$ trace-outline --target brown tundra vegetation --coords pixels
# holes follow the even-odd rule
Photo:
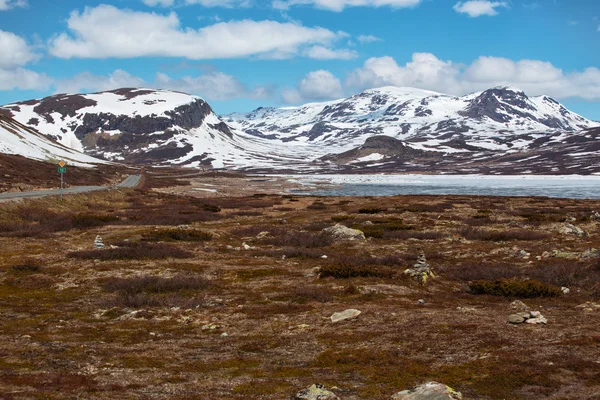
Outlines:
[[[415,196],[342,198],[250,193],[242,196],[199,197],[170,194],[169,186],[175,181],[152,178],[142,189],[69,196],[63,202],[50,198],[0,204],[0,399],[287,399],[314,383],[322,383],[343,399],[388,399],[396,392],[431,380],[442,382],[461,392],[466,399],[600,399],[600,251],[600,222],[590,217],[600,206],[600,201],[538,198],[512,198],[465,196]],[[549,323],[511,325],[507,321],[513,300],[522,300],[531,311],[540,311]],[[414,264],[422,250],[436,276],[422,286],[402,272]],[[338,241],[321,231],[338,223],[364,232],[366,240]],[[357,319],[331,323],[330,315],[350,308],[362,311]],[[569,223],[588,234],[569,234],[561,231]],[[106,248],[93,250],[95,236],[101,235]],[[235,177],[243,187],[252,184],[242,177]]]

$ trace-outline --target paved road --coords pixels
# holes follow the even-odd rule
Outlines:
[[[60,189],[56,189],[54,190],[44,190],[28,192],[22,192],[0,193],[0,200],[27,198],[60,195]],[[63,194],[77,194],[105,190],[112,188],[111,186],[80,186],[63,189]],[[130,175],[122,182],[117,185],[118,188],[134,188],[140,183],[141,175]]]

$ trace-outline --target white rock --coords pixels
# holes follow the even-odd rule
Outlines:
[[[570,293],[570,289],[566,287],[561,287],[561,290],[565,295]]]
[[[349,309],[342,312],[338,312],[333,314],[330,318],[333,323],[339,322],[344,320],[348,320],[357,318],[361,313],[361,311],[354,309]]]
[[[340,224],[335,224],[337,225],[327,228],[323,229],[322,232],[326,234],[330,234],[331,236],[337,240],[366,240],[364,233],[361,231],[356,229],[352,229]]]
[[[406,390],[399,392],[392,396],[391,400],[462,400],[463,398],[462,394],[441,383],[435,382],[429,382],[416,387],[410,390]]]

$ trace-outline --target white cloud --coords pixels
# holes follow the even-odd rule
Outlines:
[[[339,49],[335,50],[331,49],[321,46],[314,46],[305,50],[303,54],[307,57],[320,60],[330,60],[334,59],[347,60],[356,58],[358,55],[356,51],[345,49]]]
[[[471,0],[464,2],[458,2],[453,8],[456,12],[468,14],[470,17],[474,18],[486,15],[489,16],[494,16],[498,14],[497,8],[508,7],[508,4],[505,2],[491,1],[485,0]]]
[[[600,69],[593,67],[580,71],[567,73],[548,62],[536,60],[525,60],[515,61],[498,57],[478,57],[469,66],[441,60],[429,53],[415,53],[411,62],[401,66],[391,57],[369,58],[362,67],[350,72],[346,79],[346,85],[355,89],[365,89],[390,85],[416,87],[456,95],[461,95],[501,85],[515,86],[522,89],[529,95],[548,95],[558,98],[580,98],[592,101],[600,101]]]
[[[50,40],[50,54],[60,58],[126,58],[151,56],[174,57],[183,57],[194,60],[256,56],[268,56],[275,53],[295,55],[308,45],[328,45],[348,34],[317,27],[311,28],[288,22],[242,20],[217,23],[197,30],[182,27],[177,15],[173,12],[168,15],[122,10],[106,4],[93,8],[86,7],[83,13],[72,12],[68,21],[69,33],[63,33]]]
[[[173,79],[163,73],[158,73],[155,81],[152,86],[159,88],[194,93],[210,101],[213,100],[221,101],[244,97],[245,98],[262,99],[266,99],[272,96],[272,88],[269,86],[260,86],[250,89],[236,77],[217,71],[213,71],[197,76],[187,76],[177,79]]]
[[[284,10],[297,5],[311,5],[318,8],[339,12],[343,11],[347,7],[356,7],[360,6],[373,7],[378,7],[389,6],[395,8],[412,7],[420,4],[422,0],[274,0],[272,4],[274,8]]]
[[[198,76],[186,76],[174,79],[163,73],[157,73],[154,82],[148,82],[123,70],[117,70],[107,76],[96,75],[86,72],[77,75],[73,77],[57,81],[54,85],[56,93],[70,93],[104,91],[127,87],[147,87],[172,90],[196,94],[208,100],[227,100],[244,97],[258,99],[265,99],[272,96],[272,88],[268,86],[260,86],[250,89],[236,77],[217,71],[210,71]]]
[[[12,90],[16,89],[23,90],[41,90],[49,88],[52,83],[52,79],[45,74],[41,74],[24,68],[7,69],[0,68],[0,90]]]
[[[248,7],[252,4],[252,0],[181,0],[176,4],[181,5],[193,5],[197,4],[201,5],[205,7],[223,7],[227,8],[240,7]],[[175,0],[142,0],[144,4],[153,7],[158,6],[165,7],[169,7],[177,3]]]
[[[38,73],[22,67],[36,60],[40,57],[24,39],[13,33],[0,30],[0,90],[8,90],[19,89],[23,90],[38,89],[44,89],[50,86],[51,80],[47,75]]]
[[[13,8],[19,7],[23,8],[28,6],[28,1],[26,0],[0,0],[0,11],[4,11],[9,10]]]
[[[312,100],[325,100],[342,97],[344,93],[340,80],[330,72],[325,70],[319,70],[308,73],[298,84],[296,89],[285,88],[281,94],[283,102],[290,104],[297,104]]]
[[[414,53],[412,61],[400,67],[392,57],[371,58],[366,60],[362,68],[355,69],[347,76],[346,84],[351,87],[362,89],[385,86],[403,86],[418,87],[424,89],[452,92],[456,91],[455,87],[460,68],[450,61],[445,62],[429,53]]]
[[[144,4],[145,4],[152,7],[158,6],[167,7],[171,6],[174,4],[174,0],[142,0]]]
[[[56,93],[67,93],[90,92],[111,90],[119,88],[132,87],[139,87],[146,86],[145,81],[138,77],[134,76],[123,70],[119,69],[107,76],[101,76],[92,74],[88,72],[84,72],[70,78],[60,80],[55,82]]]
[[[358,42],[362,44],[372,43],[375,42],[381,41],[383,40],[379,38],[372,35],[361,35],[357,37]]]
[[[0,68],[12,68],[24,65],[38,58],[40,58],[27,43],[23,38],[13,33],[0,30]]]

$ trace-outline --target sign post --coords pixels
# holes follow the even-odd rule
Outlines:
[[[59,171],[61,179],[60,192],[60,201],[64,200],[63,199],[63,194],[64,178],[64,174],[66,171],[66,164],[64,161],[60,161],[59,164],[58,173]]]

